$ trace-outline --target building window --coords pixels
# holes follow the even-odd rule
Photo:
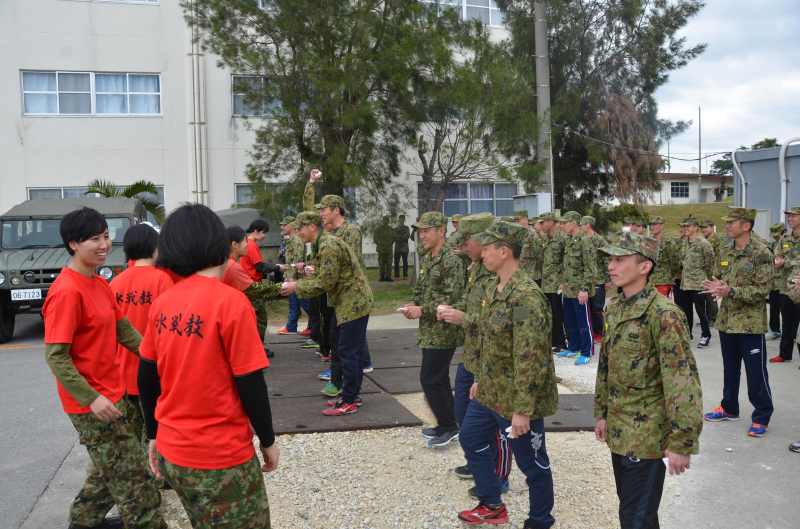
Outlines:
[[[87,196],[96,197],[101,196],[97,194],[86,194],[89,188],[86,186],[66,186],[64,187],[36,188],[28,188],[28,197],[30,200],[43,199],[55,199],[78,198]],[[139,193],[136,198],[144,198],[157,202],[163,209],[165,202],[164,186],[156,186],[156,194],[146,193]],[[145,220],[156,223],[155,217],[148,211]],[[119,190],[125,186],[118,186]]]
[[[280,109],[280,103],[277,101],[269,101],[265,100],[259,103],[254,103],[251,98],[248,98],[248,94],[263,92],[265,88],[266,77],[257,75],[232,75],[233,116],[250,117],[268,116],[273,114]]]
[[[671,189],[671,198],[689,198],[689,182],[676,182],[674,181],[670,183]]]
[[[23,107],[25,115],[161,115],[161,87],[159,74],[125,73],[110,73],[43,71],[22,71]]]
[[[504,16],[494,0],[420,0],[422,3],[429,4],[437,9],[439,14],[449,9],[456,10],[459,16],[463,20],[480,20],[484,25],[491,26],[504,26],[505,22]]]
[[[28,188],[28,197],[30,200],[41,199],[62,199],[62,188]]]
[[[255,184],[235,184],[235,206],[240,207],[249,207],[254,203],[256,196]]]
[[[460,182],[448,184],[442,208],[443,213],[447,216],[458,214],[464,215],[485,212],[498,216],[504,216],[513,214],[513,196],[518,192],[517,184],[506,182]],[[421,215],[423,207],[420,200],[418,207]],[[422,183],[418,183],[418,197],[422,187]],[[438,187],[431,190],[434,194],[438,193]]]
[[[143,4],[158,5],[160,2],[160,0],[95,0],[99,2],[112,3],[120,3],[139,4]]]

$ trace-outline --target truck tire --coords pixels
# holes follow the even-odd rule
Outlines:
[[[9,305],[0,302],[0,343],[4,343],[9,341],[13,338],[16,314],[13,308]]]

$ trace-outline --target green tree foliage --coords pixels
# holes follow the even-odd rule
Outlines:
[[[158,191],[156,184],[145,180],[141,180],[126,186],[119,186],[110,181],[97,179],[89,182],[86,195],[96,194],[108,198],[134,198],[141,201],[146,210],[151,213],[158,223],[163,223],[165,215],[164,208],[154,197],[157,197]]]
[[[581,193],[589,193],[596,197],[611,195],[617,189],[631,189],[655,186],[654,169],[649,155],[658,132],[657,105],[653,93],[668,80],[669,73],[682,67],[704,51],[705,44],[691,45],[677,34],[704,5],[702,0],[549,0],[547,4],[548,42],[550,56],[551,88],[556,205],[568,208]],[[507,24],[511,30],[514,55],[534,63],[533,2],[526,0],[498,0],[498,4],[507,11]],[[623,127],[603,129],[609,119],[598,119],[602,112],[636,120]],[[618,157],[622,150],[627,150],[630,160]],[[626,170],[618,171],[620,160]]]

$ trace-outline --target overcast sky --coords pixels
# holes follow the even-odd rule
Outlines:
[[[660,118],[674,120],[692,120],[693,124],[686,132],[670,142],[671,155],[685,158],[698,157],[698,106],[702,107],[702,149],[704,153],[731,150],[741,145],[749,146],[765,137],[775,137],[781,142],[787,138],[800,136],[800,0],[706,0],[706,7],[688,23],[682,33],[690,44],[705,42],[708,46],[706,52],[682,69],[673,73],[668,81],[656,94]],[[672,160],[672,172],[696,171],[697,163]],[[714,157],[704,161],[703,171],[709,169]],[[661,153],[667,154],[665,145]]]

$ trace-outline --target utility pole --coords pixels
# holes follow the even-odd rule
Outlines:
[[[702,127],[701,112],[701,108],[702,107],[698,106],[698,202],[702,203]]]
[[[537,143],[537,157],[540,163],[544,163],[545,169],[545,176],[551,196],[551,211],[555,206],[555,197],[554,176],[552,154],[552,140],[550,116],[549,54],[548,52],[547,37],[546,6],[544,1],[538,0],[534,2],[534,27],[536,66],[537,119],[539,124]]]

